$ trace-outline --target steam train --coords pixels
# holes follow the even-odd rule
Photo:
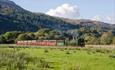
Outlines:
[[[35,46],[65,46],[65,40],[28,40],[24,41],[17,41],[16,44],[19,45],[27,45],[32,46],[30,45]],[[85,41],[83,39],[79,39],[78,42],[78,46],[83,47],[85,47]]]

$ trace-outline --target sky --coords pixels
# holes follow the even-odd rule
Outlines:
[[[74,19],[89,19],[93,20],[102,21],[113,24],[115,24],[115,0],[11,0],[13,1],[17,4],[25,9],[30,11],[33,12],[39,12],[37,13],[41,12],[44,13],[48,15],[60,17],[62,17]]]

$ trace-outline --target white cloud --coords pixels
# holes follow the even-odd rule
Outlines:
[[[79,9],[76,5],[73,5],[73,6],[69,4],[63,4],[63,5],[56,7],[58,8],[52,9],[51,9],[47,12],[46,13],[47,15],[59,17],[72,18],[76,18],[80,16]]]
[[[100,21],[112,24],[115,24],[115,16],[102,16],[96,15],[98,16],[94,16],[94,17],[90,19],[96,21]]]
[[[115,24],[115,16],[107,16],[107,19],[111,24]]]
[[[102,21],[102,17],[98,15],[94,16],[91,20],[98,21]]]

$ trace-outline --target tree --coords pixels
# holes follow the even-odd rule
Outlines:
[[[13,31],[15,32],[7,32],[4,34],[3,35],[6,40],[7,43],[14,43],[15,40],[20,33],[21,32],[17,32]]]
[[[45,29],[41,29],[36,32],[35,35],[37,38],[38,39],[45,39],[45,36],[49,35],[49,33],[50,29],[44,28]]]
[[[98,38],[97,38],[92,34],[86,34],[84,35],[85,39],[85,43],[89,45],[89,44],[92,45],[92,44],[95,45],[99,44],[99,42]]]
[[[27,35],[30,41],[31,40],[35,40],[36,38],[35,34],[33,33],[27,33]]]
[[[61,38],[61,40],[65,38],[65,37],[63,33],[56,30],[52,30],[47,28],[43,29],[40,29],[37,33],[36,31],[35,36],[38,38],[36,39],[43,40],[55,40],[53,39],[57,40],[60,40]]]
[[[1,35],[0,38],[0,44],[2,44],[6,43],[6,41],[5,37]]]
[[[112,44],[115,44],[115,35],[112,40]]]
[[[29,38],[30,37],[26,34],[20,34],[16,39],[16,41],[24,40],[28,40]]]
[[[111,31],[104,33],[103,34],[100,39],[100,44],[107,45],[111,44],[112,42],[113,35]]]

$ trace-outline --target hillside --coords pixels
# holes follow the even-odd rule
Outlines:
[[[46,15],[42,13],[33,13],[29,11],[25,10],[19,6],[17,5],[13,2],[9,0],[0,0],[0,34],[3,33],[7,32],[8,31],[17,31],[30,32],[34,32],[40,29],[41,28],[48,28],[56,30],[64,31],[69,30],[78,29],[82,27],[89,28],[93,28],[100,29],[100,31],[108,31],[110,30],[115,31],[115,25],[111,25],[103,22],[95,21],[88,20],[78,19],[80,20],[67,19],[59,18]]]

